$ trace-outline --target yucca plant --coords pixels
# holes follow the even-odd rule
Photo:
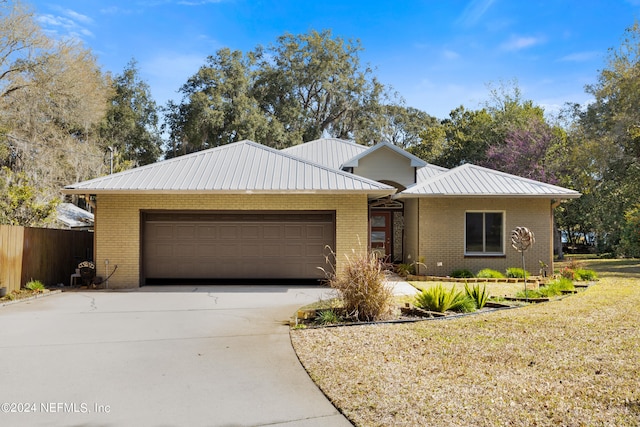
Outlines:
[[[416,296],[415,300],[416,306],[428,310],[438,312],[452,311],[465,312],[471,312],[475,310],[475,302],[465,294],[452,288],[448,291],[440,284],[424,290]]]
[[[465,282],[465,291],[466,295],[474,301],[477,309],[481,309],[484,307],[489,296],[489,294],[486,289],[486,284],[481,289],[479,284],[477,284],[471,288]]]

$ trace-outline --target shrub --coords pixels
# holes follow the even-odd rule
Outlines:
[[[529,272],[522,269],[522,268],[510,267],[512,268],[507,268],[506,273],[506,277],[509,278],[525,278],[525,273],[527,277],[531,276]]]
[[[484,307],[489,296],[489,294],[486,290],[486,285],[483,285],[482,290],[479,284],[474,285],[472,289],[465,283],[465,292],[467,296],[473,300],[477,309],[480,309]]]
[[[526,294],[524,290],[517,292],[515,296],[518,298],[540,298],[544,296],[541,291],[542,290],[528,290],[527,289]]]
[[[595,271],[586,269],[579,268],[574,271],[575,280],[582,281],[588,281],[595,280],[597,279],[597,275]]]
[[[474,276],[472,272],[470,270],[466,269],[457,269],[452,272],[450,276],[454,278],[473,278]]]
[[[316,321],[322,325],[335,324],[342,322],[342,318],[335,310],[331,309],[327,309],[319,312]]]
[[[391,316],[393,308],[393,289],[387,285],[382,264],[375,253],[365,251],[358,253],[353,250],[352,256],[346,256],[347,260],[340,274],[328,274],[328,285],[337,290],[342,298],[346,315],[351,318],[361,321],[371,321],[382,320]]]
[[[438,312],[452,311],[467,312],[471,312],[475,310],[475,302],[471,298],[454,288],[447,291],[439,284],[423,291],[417,295],[415,301],[417,306],[427,310]]]
[[[396,271],[400,276],[405,277],[406,277],[411,274],[415,274],[415,269],[413,264],[400,264],[396,266]]]
[[[481,278],[502,278],[506,277],[499,271],[491,269],[486,268],[481,270],[477,273],[476,277]]]
[[[562,295],[562,291],[567,291],[574,290],[575,288],[571,280],[567,278],[561,278],[553,280],[546,285],[541,287],[537,290],[527,290],[526,297],[531,298],[550,297]],[[525,292],[521,291],[516,294],[516,296],[521,298],[525,297]]]
[[[44,291],[45,287],[43,283],[41,281],[37,280],[32,280],[28,282],[27,282],[25,286],[26,289],[36,292],[40,292]]]

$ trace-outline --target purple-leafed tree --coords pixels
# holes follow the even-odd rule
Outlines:
[[[503,144],[490,146],[487,152],[485,166],[519,176],[553,184],[557,182],[557,164],[553,159],[552,154],[558,138],[553,129],[542,119],[532,116],[525,126],[515,127],[508,131]]]

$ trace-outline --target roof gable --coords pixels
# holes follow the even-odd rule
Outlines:
[[[69,194],[120,192],[211,192],[246,193],[256,192],[271,193],[348,192],[382,195],[394,194],[395,189],[387,185],[307,161],[251,141],[246,140],[175,158],[114,174],[71,185],[65,187],[63,192]]]
[[[553,185],[470,164],[465,164],[433,177],[400,193],[397,197],[424,197],[431,196],[444,197],[451,196],[484,197],[488,196],[495,197],[538,197],[563,199],[578,198],[581,194],[576,191]]]
[[[342,167],[358,167],[359,161],[372,153],[385,148],[393,151],[409,160],[411,167],[423,167],[427,165],[427,163],[421,159],[396,146],[396,145],[386,142],[381,142],[360,153],[354,157],[343,163]]]

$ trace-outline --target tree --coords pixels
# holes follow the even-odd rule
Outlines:
[[[494,118],[484,109],[472,111],[461,106],[451,111],[449,118],[442,121],[440,125],[427,128],[421,134],[421,144],[410,147],[409,151],[427,161],[444,167],[451,168],[467,163],[481,163],[486,157],[486,153],[492,139],[492,128],[494,124]]]
[[[169,127],[171,143],[167,156],[171,157],[246,139],[254,140],[272,145],[284,135],[277,120],[268,117],[260,109],[257,101],[251,93],[255,59],[252,55],[245,56],[240,52],[225,48],[219,50],[215,56],[209,56],[205,65],[181,87],[180,91],[183,95],[182,103],[178,104],[170,102],[165,110],[166,121]]]
[[[50,216],[55,212],[58,200],[46,200],[48,197],[38,190],[24,173],[15,173],[4,166],[0,171],[0,224],[16,225],[23,226],[37,226],[45,224]]]
[[[379,122],[381,99],[385,95],[384,88],[372,75],[371,69],[361,66],[358,55],[362,48],[359,43],[332,36],[330,30],[298,35],[286,34],[278,38],[277,43],[266,48],[258,47],[247,54],[224,48],[208,58],[206,64],[180,88],[182,99],[179,103],[169,102],[164,112],[170,132],[170,156],[187,153],[244,139],[251,139],[277,148],[281,148],[318,138],[324,135],[343,138],[357,138],[365,144],[370,135],[365,129]]]
[[[584,200],[593,200],[582,213],[589,218],[590,232],[596,235],[602,250],[621,250],[620,242],[631,216],[625,214],[633,211],[633,206],[640,197],[640,94],[640,25],[636,22],[626,30],[621,45],[617,48],[610,49],[607,66],[600,73],[597,83],[587,86],[586,91],[594,96],[594,102],[583,109],[574,108],[576,123],[569,133],[572,149],[573,171],[580,179],[578,189],[587,196]]]
[[[356,140],[370,144],[374,144],[383,141],[391,143],[405,149],[419,145],[421,142],[421,133],[426,131],[430,128],[439,125],[439,121],[425,112],[415,108],[396,104],[387,104],[379,106],[377,114],[371,120],[378,120],[368,126],[363,126],[355,131]]]
[[[151,96],[148,84],[140,79],[135,60],[131,60],[120,75],[114,78],[112,84],[112,94],[106,114],[98,127],[101,146],[104,151],[110,147],[114,152],[114,170],[118,171],[132,167],[153,163],[162,155],[162,140],[158,124],[159,119],[157,106]]]
[[[40,223],[60,195],[60,188],[68,183],[96,176],[102,172],[103,157],[94,137],[95,126],[104,114],[109,90],[107,82],[91,52],[78,43],[70,40],[53,40],[44,35],[29,9],[17,2],[0,2],[0,164],[6,167],[2,174],[4,194],[4,222],[28,225]]]
[[[553,148],[557,144],[556,139],[562,137],[562,129],[555,130],[544,121],[537,118],[531,118],[529,122],[518,128],[507,131],[504,144],[489,146],[483,166],[491,167],[512,174],[548,183],[557,183],[558,163],[554,161]]]

